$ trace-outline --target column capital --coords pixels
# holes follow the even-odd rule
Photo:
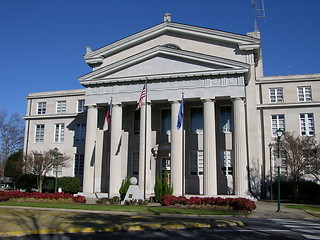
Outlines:
[[[93,104],[89,104],[91,105],[87,105],[85,106],[89,109],[90,108],[97,108],[97,105]]]
[[[200,98],[203,103],[208,102],[215,102],[216,100],[214,97],[212,98]]]
[[[231,97],[231,101],[240,101],[240,100],[244,101],[244,97]]]

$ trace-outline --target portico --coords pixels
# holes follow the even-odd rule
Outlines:
[[[88,107],[83,192],[108,192],[110,197],[117,195],[122,181],[127,176],[137,176],[139,187],[146,196],[154,195],[155,176],[162,176],[163,171],[168,170],[175,195],[198,194],[209,196],[230,194],[245,196],[249,194],[247,172],[248,160],[246,128],[247,119],[246,110],[246,87],[255,81],[255,61],[259,56],[255,49],[259,50],[259,39],[169,22],[166,22],[94,51],[87,49],[86,62],[93,68],[92,72],[80,77],[80,83],[86,87],[85,103]],[[141,90],[147,78],[147,103],[143,103],[139,111],[135,110]],[[107,132],[102,129],[104,118],[112,97],[111,127]],[[184,114],[182,127],[178,130],[176,126],[182,91],[184,95]]]

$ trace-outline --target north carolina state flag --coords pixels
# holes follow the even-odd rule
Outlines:
[[[109,124],[111,124],[111,120],[112,106],[112,101],[111,101],[108,107],[107,112],[105,118],[103,129],[103,131],[104,131],[108,130],[111,125]]]

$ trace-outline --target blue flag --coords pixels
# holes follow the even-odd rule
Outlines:
[[[177,127],[178,131],[181,127],[183,122],[184,109],[183,108],[184,102],[183,104],[184,100],[183,102],[183,96],[180,104],[179,112],[178,113]]]

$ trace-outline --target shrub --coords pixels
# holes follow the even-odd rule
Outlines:
[[[74,194],[78,193],[80,188],[80,180],[78,178],[74,177],[63,177],[58,179],[58,187],[62,188],[63,192],[67,193]]]
[[[0,191],[0,198],[4,199],[7,198],[9,199],[7,200],[21,198],[26,199],[30,199],[32,198],[37,200],[44,199],[58,200],[61,199],[71,199],[76,203],[85,203],[86,201],[85,197],[81,196],[73,196],[72,194],[66,193],[46,193],[32,192],[34,193],[15,191]]]
[[[164,195],[163,197],[162,195],[160,202],[162,206],[166,206],[178,204],[191,205],[209,205],[226,206],[231,208],[234,210],[248,211],[252,211],[256,208],[255,203],[251,200],[244,198],[224,198],[226,199],[219,197],[216,198],[212,197],[204,198],[196,197],[192,197],[188,199],[182,196],[178,197],[177,197],[170,195]]]
[[[35,175],[29,174],[23,174],[18,177],[17,176],[16,183],[16,188],[21,189],[26,189],[27,192],[31,192],[32,189],[36,189],[37,187],[37,179]]]
[[[154,188],[155,193],[155,197],[158,202],[160,202],[162,196],[167,195],[171,195],[173,192],[173,188],[172,184],[169,183],[169,179],[167,170],[165,170],[164,174],[161,180],[157,175],[156,178],[156,182]]]
[[[123,200],[127,192],[130,185],[130,178],[129,176],[127,177],[126,178],[122,180],[121,186],[119,190],[120,196],[121,196],[121,200]]]

